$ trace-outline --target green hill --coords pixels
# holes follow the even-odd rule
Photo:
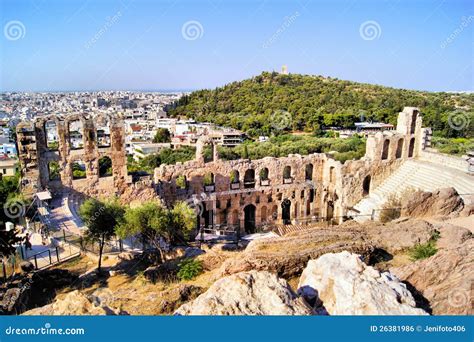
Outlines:
[[[463,114],[468,119],[472,119],[472,110],[474,106],[474,94],[440,93],[407,90],[341,80],[319,76],[293,74],[287,75],[265,72],[260,75],[243,81],[236,82],[211,90],[200,90],[183,97],[168,111],[171,116],[185,116],[201,121],[206,121],[242,130],[251,136],[266,135],[283,131],[295,131],[318,132],[323,128],[332,126],[349,127],[361,119],[386,122],[395,124],[397,115],[405,106],[420,106],[424,120],[424,126],[432,127],[435,131],[435,135],[448,138],[472,136],[474,120],[460,130],[452,129],[448,123],[448,116],[460,106],[470,111]]]

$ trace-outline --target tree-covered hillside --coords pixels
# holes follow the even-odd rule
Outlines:
[[[206,121],[243,130],[252,136],[267,135],[284,130],[316,132],[323,128],[332,126],[349,127],[361,119],[386,122],[395,124],[397,115],[405,106],[416,106],[421,108],[425,126],[434,128],[436,135],[449,138],[454,137],[472,137],[473,126],[472,113],[474,101],[474,94],[436,93],[398,89],[316,76],[295,74],[285,75],[277,73],[266,72],[247,80],[231,83],[223,87],[212,90],[199,90],[181,98],[169,112],[171,116],[186,116],[201,121]],[[466,111],[461,114],[467,123],[460,129],[452,128],[448,123],[449,115],[460,107]]]

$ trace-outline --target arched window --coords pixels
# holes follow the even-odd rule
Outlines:
[[[255,186],[255,170],[253,169],[248,169],[245,171],[244,180],[244,187],[247,188],[254,188]]]
[[[292,178],[291,167],[286,165],[283,171],[283,183],[290,183],[292,182]]]
[[[269,185],[270,184],[269,175],[269,171],[267,167],[261,169],[259,175],[260,181],[260,185],[265,186]]]
[[[72,162],[72,178],[73,180],[86,178],[86,165],[83,161],[79,160]]]
[[[369,195],[370,189],[371,176],[369,175],[368,175],[364,178],[363,183],[363,196],[365,196]]]
[[[408,155],[409,158],[413,157],[414,153],[415,142],[415,138],[411,138],[409,146],[409,150]]]
[[[51,181],[60,180],[60,167],[58,162],[56,161],[52,161],[48,163],[49,180]]]
[[[329,170],[329,182],[331,183],[335,182],[335,169],[332,165]]]
[[[230,174],[230,182],[234,184],[237,183],[239,183],[240,179],[240,176],[238,171],[236,170],[232,170]]]
[[[98,162],[99,166],[99,177],[107,177],[112,176],[112,161],[110,157],[106,156],[102,157],[101,157]]]
[[[397,145],[396,156],[397,159],[401,158],[402,154],[403,148],[404,139],[402,138],[401,137],[398,141]]]
[[[415,133],[416,126],[416,122],[418,115],[418,111],[414,110],[412,114],[411,121],[411,128],[410,130],[411,134]]]
[[[214,191],[215,189],[215,182],[214,175],[211,173],[207,173],[204,175],[203,182],[204,186],[206,191]]]
[[[382,155],[381,159],[384,160],[386,160],[388,157],[390,141],[387,139],[385,140],[384,141]]]
[[[45,125],[44,130],[45,128],[46,142],[47,148],[52,151],[58,150],[59,146],[59,139],[57,125],[55,121],[54,120],[50,120],[45,123]]]
[[[97,128],[97,145],[99,148],[110,147],[111,145],[110,124],[108,118],[100,117],[99,116],[98,121],[96,126]]]
[[[83,124],[81,120],[74,120],[69,123],[69,138],[70,148],[73,150],[82,149],[84,146],[84,133]]]
[[[311,181],[313,177],[313,164],[309,163],[311,164],[307,164],[305,168],[305,180],[307,180]]]

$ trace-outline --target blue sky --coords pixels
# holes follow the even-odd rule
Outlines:
[[[433,1],[422,0],[290,1],[156,0],[0,0],[0,19],[3,33],[0,37],[0,91],[100,90],[150,90],[211,88],[259,74],[263,71],[279,70],[286,64],[291,73],[315,74],[403,88],[437,91],[473,90],[473,52],[474,2],[469,0]]]

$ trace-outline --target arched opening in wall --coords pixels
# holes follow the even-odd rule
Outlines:
[[[381,158],[382,160],[386,160],[388,158],[389,150],[390,141],[388,139],[384,140],[384,141],[382,153],[382,157]]]
[[[329,170],[329,181],[330,183],[334,183],[335,181],[335,167],[331,166]]]
[[[255,186],[255,170],[253,169],[248,169],[245,171],[244,178],[244,187],[247,188],[254,188]]]
[[[55,121],[53,120],[47,120],[44,126],[45,133],[46,143],[47,148],[52,151],[55,151],[59,149],[59,135],[57,125]]]
[[[312,180],[313,176],[313,164],[307,164],[305,168],[305,180],[310,181]]]
[[[60,167],[58,162],[56,161],[52,161],[48,163],[48,168],[49,180],[51,181],[55,181],[60,180]]]
[[[365,196],[369,195],[370,191],[371,176],[369,175],[368,175],[364,178],[363,183],[363,196]]]
[[[333,219],[334,211],[334,203],[331,201],[330,200],[327,204],[327,207],[326,218],[328,222],[332,220]]]
[[[203,184],[205,189],[205,191],[214,191],[215,189],[215,181],[213,173],[206,173],[204,176],[203,180]]]
[[[267,219],[267,207],[263,206],[262,206],[260,215],[261,221],[262,223],[266,223]]]
[[[269,171],[267,167],[261,169],[259,174],[260,184],[262,186],[267,186],[270,184],[269,175]]]
[[[403,148],[404,139],[402,138],[400,138],[397,143],[396,157],[397,159],[401,158],[402,154]]]
[[[255,215],[256,207],[252,204],[248,204],[244,209],[244,227],[245,231],[247,234],[251,234],[255,233],[256,223],[255,219]]]
[[[230,183],[233,184],[239,184],[240,180],[240,175],[238,171],[236,170],[232,170],[230,174]]]
[[[410,130],[411,134],[414,134],[416,129],[416,122],[418,115],[418,111],[414,110],[412,114],[411,121],[411,128]]]
[[[104,148],[109,147],[111,146],[111,142],[110,123],[108,119],[109,118],[99,117],[97,123],[96,122],[97,138],[97,146],[100,148]]]
[[[415,144],[415,138],[411,138],[410,140],[409,147],[408,156],[409,158],[413,157]]]
[[[70,148],[73,150],[81,149],[84,148],[84,129],[83,124],[81,120],[74,120],[69,123],[68,132],[69,130],[69,138]]]
[[[101,157],[98,162],[99,170],[99,177],[107,177],[112,176],[112,161],[110,157],[106,156],[102,157]]]
[[[282,212],[282,220],[283,224],[290,224],[291,222],[291,201],[288,199],[284,199],[281,204]]]
[[[204,162],[206,163],[211,162],[214,160],[214,148],[216,148],[213,143],[209,143],[204,146],[203,151]]]
[[[299,212],[298,214],[299,209],[299,205],[298,202],[295,202],[294,207],[294,216],[293,216],[295,219],[299,217]]]
[[[311,200],[308,199],[306,202],[306,207],[305,214],[308,218],[311,214]]]
[[[285,166],[283,172],[283,183],[285,184],[292,183],[292,179],[291,168],[290,166]]]
[[[82,179],[86,178],[86,165],[83,161],[79,160],[72,162],[72,178],[73,180]]]
[[[203,211],[204,223],[205,227],[212,227],[214,223],[214,211],[211,209],[207,209],[207,204],[203,202]]]

